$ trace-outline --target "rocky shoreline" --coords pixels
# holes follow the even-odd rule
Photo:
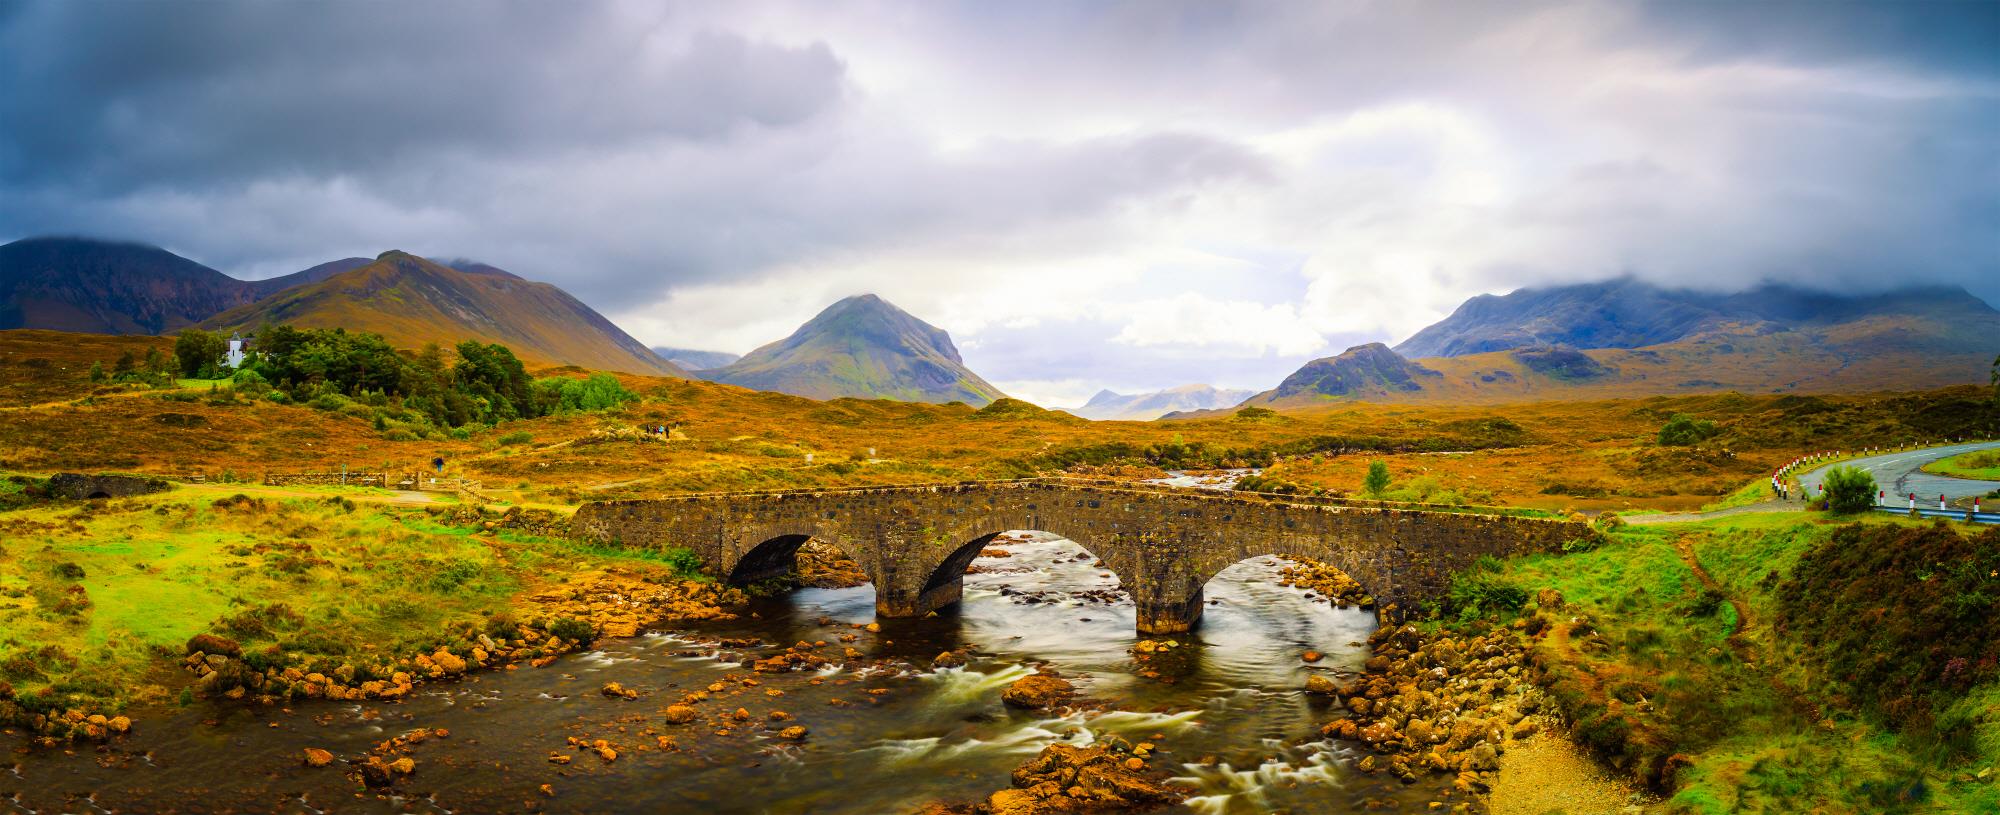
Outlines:
[[[1554,706],[1531,680],[1526,648],[1515,631],[1496,627],[1481,635],[1427,634],[1408,624],[1376,631],[1369,639],[1372,653],[1362,673],[1338,682],[1331,680],[1309,682],[1308,690],[1339,700],[1350,715],[1325,724],[1321,734],[1361,744],[1372,752],[1355,765],[1361,772],[1389,774],[1411,784],[1428,775],[1453,775],[1452,787],[1431,808],[1455,812],[1478,812],[1478,798],[1488,792],[1502,753],[1513,743],[1531,737],[1549,724],[1544,717]]]

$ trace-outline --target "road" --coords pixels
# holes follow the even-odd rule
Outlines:
[[[1801,475],[1799,480],[1809,495],[1816,495],[1827,471],[1833,466],[1855,466],[1870,473],[1880,488],[1889,492],[1892,505],[1905,506],[1912,491],[1917,494],[1919,506],[1935,507],[1938,495],[1942,494],[1953,500],[1984,494],[2000,488],[2000,482],[1955,478],[1922,472],[1920,468],[1928,462],[1977,450],[2000,448],[2000,441],[1986,441],[1897,452],[1840,462],[1816,469]],[[1903,497],[1900,503],[1893,500],[1898,496]]]
[[[1852,466],[1864,469],[1873,476],[1880,488],[1890,491],[1890,506],[1906,506],[1910,492],[1918,493],[1920,508],[1936,509],[1937,495],[1942,493],[1954,500],[2000,489],[2000,482],[1953,478],[1922,472],[1920,468],[1926,463],[1971,451],[2000,447],[2000,440],[1909,450],[1833,463],[1802,474],[1799,479],[1809,494],[1816,494],[1827,470],[1834,466]],[[1664,513],[1626,516],[1627,522],[1639,524],[1678,523],[1704,520],[1748,513],[1798,511],[1803,507],[1797,502],[1766,501],[1759,503],[1703,513]],[[1903,496],[1901,503],[1894,500],[1897,495]],[[2000,507],[2000,499],[1991,504]]]

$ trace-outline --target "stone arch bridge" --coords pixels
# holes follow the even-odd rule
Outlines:
[[[746,493],[719,493],[586,503],[575,515],[571,535],[596,543],[632,547],[692,549],[719,576],[737,585],[786,573],[800,545],[815,538],[835,546],[858,563],[877,589],[877,613],[886,617],[919,616],[959,601],[966,567],[995,536],[1010,530],[1038,530],[1068,538],[1102,560],[1136,602],[1139,631],[1154,634],[1188,631],[1201,617],[1204,584],[1224,568],[1253,557],[1286,553],[1315,558],[1345,571],[1377,597],[1383,617],[1392,621],[1443,593],[1451,575],[1484,555],[1505,556],[1559,550],[1563,542],[1592,534],[1587,524],[1556,520],[1402,508],[1292,497],[1057,478],[948,484]]]

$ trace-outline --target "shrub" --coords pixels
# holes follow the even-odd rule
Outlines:
[[[1858,468],[1845,466],[1836,466],[1827,473],[1824,483],[1828,506],[1831,511],[1844,514],[1868,511],[1876,504],[1878,488],[1871,474]]]
[[[1800,556],[1791,578],[1778,586],[1776,626],[1789,640],[1810,645],[1809,653],[1826,667],[1828,677],[1872,713],[1920,736],[1939,736],[1937,714],[1964,696],[1967,689],[2000,679],[2000,628],[1991,623],[2000,613],[2000,591],[1994,590],[1991,575],[2000,570],[2000,529],[1989,529],[1971,540],[1942,524],[1921,528],[1853,525],[1834,530],[1826,540]]]
[[[503,435],[498,438],[497,443],[502,446],[507,446],[527,444],[531,442],[533,438],[531,433],[524,431],[515,431]]]
[[[679,577],[691,577],[701,574],[705,564],[701,556],[688,548],[677,547],[666,550],[662,559]]]
[[[584,620],[568,617],[563,617],[549,621],[546,626],[547,633],[567,641],[584,644],[595,640],[597,633],[593,624]]]
[[[1685,414],[1677,413],[1672,415],[1658,433],[1658,444],[1665,446],[1690,446],[1715,436],[1719,431],[1714,422],[1707,420],[1697,420]]]
[[[437,570],[429,581],[432,589],[442,592],[455,592],[476,579],[484,572],[484,566],[479,562],[467,559],[454,559]]]

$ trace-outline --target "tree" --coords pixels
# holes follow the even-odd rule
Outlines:
[[[174,353],[178,360],[181,375],[190,378],[214,378],[227,350],[227,342],[221,335],[193,328],[181,330],[176,340]]]
[[[1719,431],[1712,421],[1695,419],[1685,414],[1677,413],[1672,415],[1658,433],[1658,443],[1663,446],[1688,446],[1693,445],[1716,435]]]
[[[100,383],[106,381],[107,375],[101,361],[97,361],[92,364],[89,374],[90,381],[94,383]]]
[[[1363,493],[1379,498],[1390,486],[1391,479],[1387,464],[1380,460],[1373,460],[1370,464],[1363,482]]]
[[[1991,368],[1990,375],[1990,380],[1993,390],[1993,397],[1995,401],[2000,401],[2000,356],[1996,356]]]
[[[1871,474],[1859,467],[1837,466],[1828,471],[1824,483],[1829,509],[1835,513],[1848,514],[1866,511],[1875,506],[1878,488]]]

